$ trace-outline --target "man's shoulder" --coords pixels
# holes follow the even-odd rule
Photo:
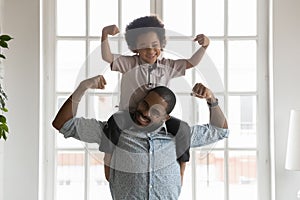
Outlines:
[[[108,122],[108,126],[115,126],[122,130],[126,129],[130,126],[131,126],[133,122],[132,119],[132,114],[128,111],[123,110],[115,113],[109,118]]]

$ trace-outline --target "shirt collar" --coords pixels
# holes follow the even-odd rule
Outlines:
[[[156,67],[158,67],[159,68],[163,66],[161,66],[161,62],[163,58],[162,52],[157,59],[156,63],[155,61]],[[138,56],[138,60],[140,65],[143,66],[149,67],[148,66],[150,65],[147,63]]]

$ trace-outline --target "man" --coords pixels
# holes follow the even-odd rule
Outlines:
[[[148,93],[138,104],[134,113],[130,113],[124,120],[115,120],[117,126],[122,128],[122,132],[118,137],[118,141],[113,142],[109,136],[102,131],[110,127],[109,123],[97,121],[96,119],[75,118],[78,104],[87,89],[104,89],[106,82],[103,76],[100,75],[83,81],[63,105],[56,116],[53,122],[53,126],[67,137],[73,137],[82,141],[89,142],[93,142],[99,144],[99,149],[106,152],[110,150],[113,145],[113,154],[110,167],[111,167],[109,180],[112,197],[117,200],[124,199],[150,199],[177,200],[179,196],[181,188],[181,184],[180,167],[176,155],[176,148],[174,136],[168,133],[165,127],[165,123],[169,118],[169,114],[172,110],[175,104],[175,95],[166,87],[155,88]],[[211,91],[200,83],[194,85],[193,92],[194,96],[206,99],[210,109],[210,123],[206,125],[198,125],[191,127],[191,147],[197,147],[220,140],[228,136],[227,123],[225,116],[219,107],[218,102]],[[122,123],[130,118],[129,123]]]

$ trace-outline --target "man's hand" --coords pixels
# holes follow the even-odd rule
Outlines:
[[[106,84],[106,81],[103,75],[99,75],[94,77],[93,77],[85,80],[81,82],[80,86],[85,88],[86,89],[104,89]]]
[[[205,48],[207,48],[209,45],[210,41],[208,37],[207,38],[204,34],[200,34],[196,36],[194,40],[195,42],[196,40],[199,44],[200,45]]]
[[[105,35],[103,34],[107,35],[111,35],[113,36],[117,34],[118,32],[119,34],[119,28],[115,25],[111,25],[104,27],[102,30],[102,35]]]
[[[211,90],[206,87],[201,83],[196,83],[193,88],[192,91],[194,92],[191,94],[199,98],[210,99],[213,97],[213,92],[212,94]]]

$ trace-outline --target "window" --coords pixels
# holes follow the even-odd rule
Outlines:
[[[268,152],[267,148],[268,144],[267,107],[267,52],[267,13],[267,1],[247,0],[188,0],[184,1],[174,0],[155,1],[141,0],[132,0],[128,1],[116,0],[105,1],[101,0],[45,0],[48,9],[45,9],[46,32],[45,46],[47,58],[45,62],[50,75],[49,89],[54,85],[53,92],[53,116],[81,80],[99,74],[104,74],[109,83],[105,91],[89,91],[80,104],[78,115],[105,120],[117,110],[120,74],[109,71],[109,65],[101,60],[100,43],[101,29],[106,25],[117,24],[122,33],[129,22],[138,17],[154,13],[160,16],[164,22],[168,37],[167,45],[164,51],[165,57],[178,58],[191,56],[194,51],[199,48],[198,44],[191,41],[196,34],[203,33],[210,37],[211,42],[206,55],[196,68],[188,70],[185,76],[172,81],[170,86],[176,93],[179,102],[172,114],[178,116],[191,124],[208,123],[208,110],[205,102],[197,101],[190,96],[190,90],[195,82],[202,82],[214,91],[218,98],[221,106],[227,116],[231,133],[229,139],[204,147],[191,150],[191,160],[187,165],[180,199],[214,199],[235,200],[239,199],[252,200],[269,198],[268,177]],[[108,184],[104,177],[103,162],[103,154],[97,150],[97,146],[80,142],[73,139],[66,140],[60,134],[55,134],[48,137],[53,145],[49,151],[49,184],[54,187],[45,187],[48,193],[47,198],[56,200],[69,199],[78,200],[111,199]],[[109,38],[112,52],[129,53],[123,34]]]

